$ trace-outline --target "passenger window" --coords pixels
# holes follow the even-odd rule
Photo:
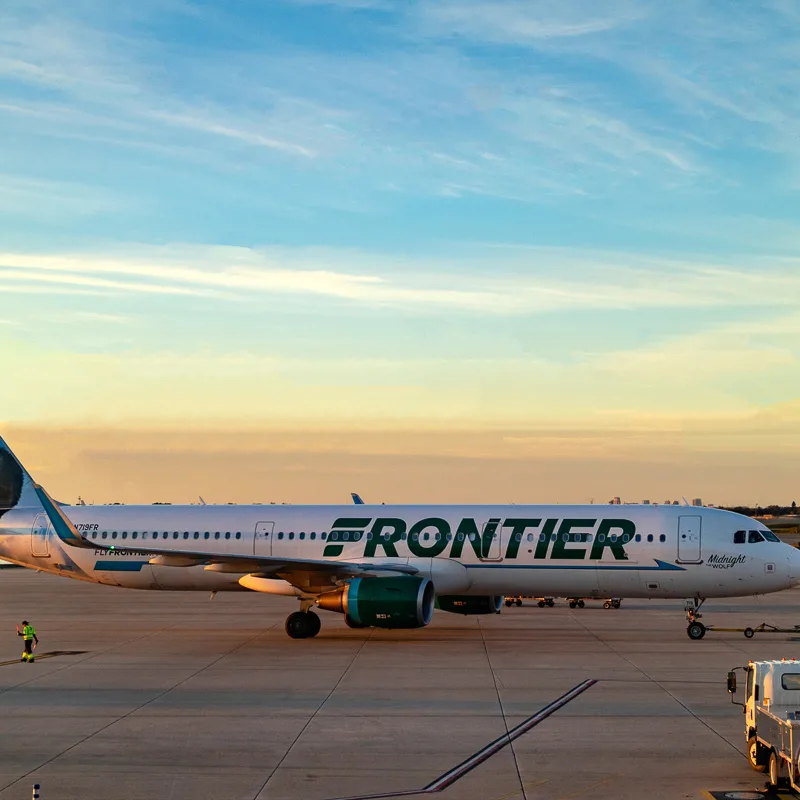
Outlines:
[[[735,531],[733,540],[735,544],[741,544],[746,543],[746,530]]]
[[[220,532],[215,532],[214,537],[216,540],[220,539]],[[279,536],[279,538],[283,538],[283,534],[281,533]]]
[[[298,536],[299,539],[305,539],[305,534],[304,532],[300,532]]]
[[[184,540],[187,540],[189,537],[189,532],[184,532],[183,535]]]
[[[226,532],[225,535],[225,539],[230,539],[230,535],[231,536],[230,532]]]
[[[93,539],[96,539],[97,537],[97,532],[93,532],[91,536],[92,536]]]
[[[756,543],[764,541],[764,538],[759,531],[755,530],[748,531],[748,543]]]
[[[637,543],[641,541],[641,536],[640,534],[636,534],[635,537],[635,542],[637,542]]]
[[[605,535],[603,534],[598,534],[597,541],[601,543],[605,541]]]
[[[630,540],[630,535],[628,534],[623,534],[622,539],[623,543],[628,543]]]
[[[324,540],[328,537],[327,536],[326,532],[322,532],[319,537],[323,540]]]
[[[117,537],[117,532],[112,532],[112,539],[116,539]]]
[[[652,534],[648,534],[650,535],[647,535],[647,541],[648,543],[652,543],[654,540],[654,538]]]
[[[132,534],[132,538],[135,539],[137,538],[138,534],[137,532],[133,532]]]
[[[127,532],[123,532],[121,537],[122,539],[126,539],[127,537]]]
[[[539,537],[539,541],[541,542],[545,542],[546,538],[546,535],[543,533],[541,533]]]
[[[236,540],[237,539],[241,539],[241,532],[237,532],[235,535]]]
[[[585,535],[585,540],[587,543],[591,543],[593,539],[593,534],[590,533]]]
[[[205,532],[204,535],[204,539],[208,539],[210,538],[210,534],[209,532]]]
[[[659,537],[659,541],[662,543],[666,542],[666,535],[662,534]]]
[[[787,673],[782,675],[781,680],[782,688],[786,690],[800,690],[800,673]]]
[[[107,532],[103,531],[105,532],[102,532],[102,538],[105,539],[107,538]]]

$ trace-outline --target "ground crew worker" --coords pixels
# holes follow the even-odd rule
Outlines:
[[[38,638],[34,627],[27,622],[29,621],[23,621],[21,631],[18,625],[16,628],[18,636],[24,637],[24,651],[22,655],[21,661],[30,663],[34,663],[34,658],[33,651],[38,644]]]

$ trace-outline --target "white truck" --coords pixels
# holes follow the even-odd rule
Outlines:
[[[800,661],[783,659],[779,661],[753,661],[728,673],[727,680],[732,702],[743,707],[748,759],[753,770],[767,772],[770,786],[774,788],[787,783],[793,791],[800,792]],[[737,692],[736,673],[738,669],[744,670],[746,678],[745,703],[737,703],[732,697]]]

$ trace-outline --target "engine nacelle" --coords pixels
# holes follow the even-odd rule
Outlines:
[[[427,578],[412,576],[396,577],[370,577],[353,579],[343,588],[320,596],[317,603],[320,608],[345,614],[357,624],[382,628],[420,628],[429,624],[433,615],[435,596],[433,583]]]
[[[476,615],[493,614],[499,612],[504,600],[504,596],[476,596],[444,595],[438,597],[436,603],[437,608],[447,612],[468,615]]]

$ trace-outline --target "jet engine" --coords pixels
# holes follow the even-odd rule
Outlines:
[[[447,612],[468,615],[481,615],[499,613],[504,600],[504,596],[476,596],[444,595],[438,597],[436,603],[437,608]]]
[[[415,576],[377,577],[355,578],[341,589],[321,595],[316,602],[320,608],[345,614],[350,622],[356,623],[353,627],[406,628],[420,628],[429,624],[433,614],[435,599],[434,585],[429,579]]]

